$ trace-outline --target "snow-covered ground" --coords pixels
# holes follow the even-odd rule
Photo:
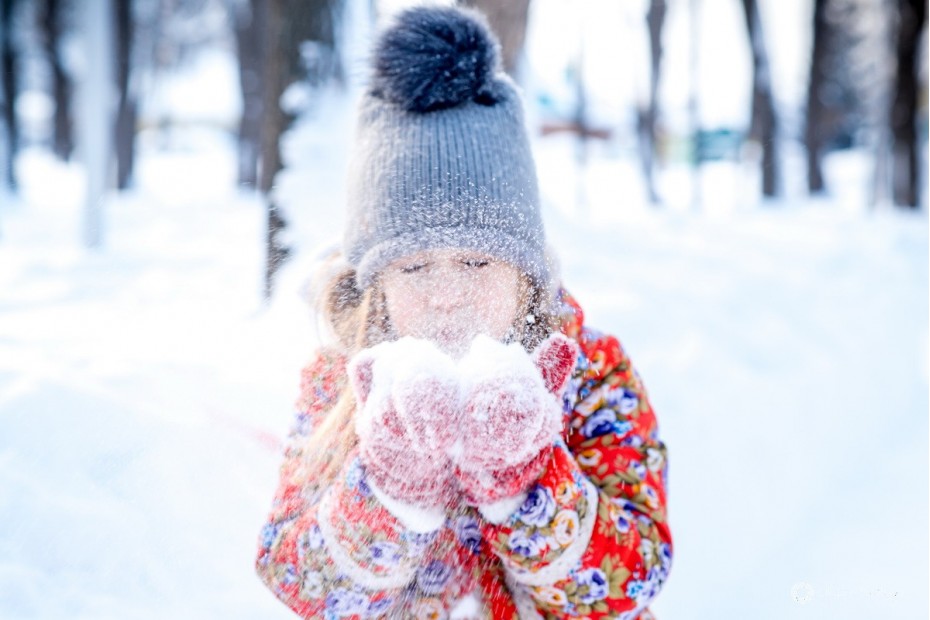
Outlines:
[[[561,256],[565,281],[586,307],[591,323],[620,334],[647,382],[671,456],[670,511],[677,550],[672,576],[654,609],[664,618],[917,618],[927,613],[928,226],[926,216],[868,210],[832,201],[745,208],[698,214],[680,209],[651,210],[623,200],[623,160],[598,159],[585,208],[546,202],[549,231]],[[289,617],[252,574],[253,544],[273,490],[278,457],[276,442],[286,431],[299,368],[317,337],[299,292],[308,270],[300,257],[285,271],[273,305],[260,305],[262,211],[256,200],[233,190],[228,148],[216,143],[204,153],[154,151],[142,157],[139,188],[109,202],[106,248],[90,253],[79,248],[78,173],[33,152],[19,159],[25,188],[17,201],[5,200],[0,216],[0,611],[3,618],[219,618]],[[561,144],[540,143],[539,162],[546,196],[558,196],[571,163]],[[616,167],[613,183],[597,168]]]
[[[209,129],[142,139],[136,188],[107,202],[103,249],[81,248],[80,169],[54,162],[42,151],[28,151],[17,160],[23,191],[17,196],[0,195],[0,617],[6,619],[291,618],[251,570],[257,535],[275,487],[280,440],[287,430],[301,366],[318,340],[303,294],[315,247],[337,235],[343,223],[339,208],[345,140],[351,127],[343,94],[319,100],[314,114],[286,138],[285,153],[292,166],[279,180],[278,191],[293,222],[290,234],[299,251],[283,271],[272,304],[260,303],[264,214],[256,198],[235,189],[233,147]],[[706,166],[702,179],[703,210],[691,210],[688,171],[667,169],[660,180],[668,207],[644,207],[633,160],[595,145],[582,185],[576,178],[572,145],[551,137],[536,144],[549,235],[561,259],[564,282],[586,308],[589,323],[619,334],[646,381],[670,455],[670,518],[677,551],[670,580],[653,608],[660,618],[907,619],[928,617],[928,223],[926,210],[913,214],[866,208],[867,165],[859,154],[836,154],[827,163],[834,198],[754,205],[756,172],[732,164]]]
[[[302,311],[295,317],[259,307],[262,214],[254,200],[239,196],[212,174],[209,158],[144,158],[139,191],[108,204],[107,248],[92,254],[79,249],[76,201],[67,199],[73,174],[38,157],[26,156],[20,162],[28,178],[22,202],[3,205],[0,250],[0,589],[0,618],[137,618],[288,617],[257,582],[251,569],[254,540],[275,482],[276,440],[283,434],[294,391],[295,370],[306,353],[308,328]],[[43,193],[56,186],[57,201]],[[190,187],[190,200],[177,188]]]

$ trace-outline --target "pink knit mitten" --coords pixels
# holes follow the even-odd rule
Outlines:
[[[361,457],[368,483],[392,512],[416,513],[418,509],[438,519],[457,494],[450,463],[446,453],[453,440],[453,433],[458,415],[458,384],[454,362],[434,345],[426,340],[403,338],[396,341],[383,343],[362,351],[350,360],[347,371],[358,402],[355,419]]]
[[[530,358],[518,344],[505,345],[485,337],[477,337],[460,365],[464,378],[464,408],[461,429],[461,444],[452,451],[456,477],[469,503],[482,508],[522,496],[541,473],[562,428],[562,406],[560,396],[575,365],[577,348],[569,338],[555,333],[541,344]]]

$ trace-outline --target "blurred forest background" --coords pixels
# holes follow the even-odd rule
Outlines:
[[[605,52],[578,24],[564,23],[536,44],[548,47],[561,72],[560,83],[543,84],[527,65],[524,44],[532,7],[530,0],[461,0],[484,11],[502,41],[505,69],[526,87],[533,109],[531,130],[541,136],[568,134],[577,141],[576,158],[583,167],[592,143],[608,144],[638,166],[643,199],[661,209],[667,192],[657,171],[684,163],[696,171],[709,162],[727,160],[757,167],[759,196],[769,203],[785,197],[786,187],[802,187],[812,197],[833,191],[824,176],[824,158],[838,151],[856,151],[868,157],[869,204],[914,209],[926,205],[927,81],[926,3],[916,0],[806,0],[799,5],[753,0],[724,3],[720,0],[643,0],[626,4],[617,23],[598,25],[626,43]],[[290,250],[281,233],[288,221],[271,192],[282,166],[281,137],[300,114],[313,114],[314,92],[358,78],[346,58],[343,0],[2,0],[0,14],[2,73],[0,168],[6,193],[17,192],[17,156],[30,149],[46,149],[63,161],[77,161],[86,170],[84,239],[89,247],[101,243],[102,195],[132,187],[139,142],[169,143],[173,131],[199,123],[227,133],[236,143],[238,185],[261,192],[267,211],[265,295],[271,294],[274,271]],[[197,113],[197,103],[178,104],[164,91],[170,77],[218,50],[237,60],[239,98],[213,108],[212,117]],[[736,90],[730,99],[746,101],[743,119],[715,119],[702,112],[708,92],[719,88],[719,78],[707,81],[700,57],[716,38],[742,39],[752,87],[748,98]],[[806,54],[806,86],[793,92],[773,80],[773,57],[798,46],[790,55]],[[684,17],[688,65],[671,75],[665,59],[668,35],[670,8]],[[774,11],[801,13],[805,31],[774,37],[765,17]],[[597,94],[610,82],[634,83],[632,95],[611,100]],[[373,22],[404,3],[370,1],[366,19]],[[724,5],[732,21],[707,23],[701,12]],[[693,208],[714,200],[692,182],[688,201]],[[675,81],[684,98],[660,97],[662,81]],[[599,66],[612,66],[615,75],[592,71],[586,56],[601,56]],[[581,13],[591,9],[565,2],[562,11]],[[803,162],[803,167],[785,161],[787,156]]]

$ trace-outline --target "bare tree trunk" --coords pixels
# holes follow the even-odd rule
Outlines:
[[[525,41],[527,23],[530,0],[460,0],[461,5],[475,8],[484,13],[491,28],[500,40],[503,65],[506,72],[513,77],[516,77],[517,66]]]
[[[638,116],[638,130],[641,159],[646,187],[650,203],[655,205],[661,202],[656,189],[654,174],[657,139],[656,129],[658,114],[658,100],[657,95],[662,53],[661,35],[667,9],[665,0],[651,0],[646,19],[649,33],[650,45],[650,84],[648,108],[641,110]]]
[[[260,135],[261,151],[257,186],[264,196],[267,207],[267,220],[265,296],[267,300],[272,296],[274,276],[282,262],[289,256],[290,251],[281,240],[281,231],[288,225],[272,194],[275,175],[284,167],[278,142],[293,118],[280,107],[282,94],[294,79],[305,79],[314,87],[320,86],[329,78],[341,78],[341,67],[336,49],[336,27],[343,0],[254,0],[252,11],[263,10],[265,15],[259,17],[264,25],[262,67],[262,105]],[[315,45],[306,47],[316,52],[311,59],[301,53],[301,46],[307,42]]]
[[[868,203],[870,207],[891,202],[891,146],[892,138],[890,113],[894,96],[895,71],[891,61],[896,47],[897,35],[896,20],[898,12],[892,10],[899,0],[881,0],[879,5],[886,15],[882,21],[883,36],[881,40],[883,44],[876,54],[885,57],[884,65],[889,69],[881,74],[881,81],[874,84],[874,98],[868,109],[868,126],[874,129],[873,140],[873,168]]]
[[[52,73],[52,80],[53,98],[55,105],[53,128],[53,151],[60,159],[69,160],[73,150],[72,122],[70,108],[72,93],[72,87],[61,60],[60,44],[62,27],[61,20],[61,0],[46,0],[42,17],[44,33],[44,42],[46,54]]]
[[[19,135],[15,111],[15,103],[17,92],[17,71],[16,56],[12,39],[12,20],[16,0],[0,0],[0,50],[0,74],[2,74],[3,106],[3,115],[6,131],[7,149],[5,167],[3,171],[4,180],[9,188],[15,190],[17,185],[15,176],[14,163],[16,155],[19,149]]]
[[[576,103],[574,123],[578,130],[576,146],[577,179],[576,188],[576,200],[579,210],[587,208],[587,186],[585,179],[588,162],[588,144],[590,130],[588,124],[587,95],[585,79],[584,64],[585,46],[583,36],[579,45],[575,68]]]
[[[238,139],[238,180],[241,185],[252,187],[257,186],[258,166],[261,150],[261,139],[263,92],[263,73],[262,69],[265,31],[265,3],[261,0],[252,0],[246,5],[236,15],[236,35],[239,64],[239,77],[243,103],[242,115],[240,119]]]
[[[131,0],[114,0],[114,15],[116,66],[116,83],[119,96],[115,131],[117,176],[117,186],[120,190],[128,188],[132,176],[134,165],[134,147],[137,112],[137,104],[131,86],[131,66],[133,33],[132,4]]]
[[[897,64],[895,93],[891,111],[891,129],[893,138],[892,155],[892,192],[894,203],[899,206],[914,208],[918,207],[918,196],[917,117],[919,37],[927,18],[927,8],[925,0],[899,0],[899,14],[897,38]]]
[[[822,152],[827,136],[827,111],[822,96],[822,86],[827,76],[827,56],[830,32],[826,15],[828,0],[814,0],[812,57],[808,91],[805,136],[805,144],[807,152],[808,174],[808,190],[810,194],[824,192],[825,184],[822,169]]]
[[[699,210],[702,202],[702,188],[701,165],[704,155],[702,151],[700,139],[701,133],[699,109],[699,70],[699,38],[700,34],[699,21],[700,0],[689,0],[689,31],[690,65],[689,69],[690,79],[690,89],[688,107],[692,141],[692,172],[691,205],[693,210]]]
[[[280,234],[286,224],[271,193],[275,176],[282,166],[279,139],[285,128],[287,120],[280,106],[280,100],[288,82],[286,54],[279,48],[284,31],[284,20],[285,0],[267,0],[253,4],[254,9],[261,3],[266,13],[264,19],[267,45],[264,49],[263,63],[264,85],[263,91],[264,95],[261,132],[262,150],[259,180],[259,188],[265,198],[267,215],[266,250],[266,262],[264,296],[268,299],[272,296],[274,275],[289,253],[280,240]]]
[[[772,94],[770,72],[756,0],[743,0],[743,4],[753,60],[753,95],[749,138],[761,143],[763,156],[761,164],[762,170],[762,194],[767,197],[774,197],[778,195],[780,187],[778,150],[777,146],[777,118]]]
[[[104,203],[107,192],[112,186],[112,158],[114,142],[113,131],[113,51],[113,26],[111,0],[96,0],[81,4],[85,57],[87,62],[78,85],[76,136],[80,160],[84,165],[86,182],[85,197],[84,241],[87,248],[101,247],[104,237]]]

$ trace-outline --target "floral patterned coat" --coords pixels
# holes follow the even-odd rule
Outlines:
[[[270,517],[261,532],[256,570],[272,592],[303,618],[611,618],[641,620],[653,618],[647,607],[668,577],[673,546],[666,518],[666,449],[657,434],[656,419],[640,379],[617,339],[584,326],[582,308],[564,291],[560,293],[562,331],[579,343],[579,361],[564,395],[565,429],[542,476],[533,486],[524,504],[501,525],[488,524],[475,509],[463,507],[447,517],[444,527],[425,535],[408,530],[378,502],[366,484],[364,468],[356,458],[349,458],[343,473],[328,488],[291,482],[309,433],[336,401],[346,384],[345,358],[325,349],[304,371],[296,418]]]

